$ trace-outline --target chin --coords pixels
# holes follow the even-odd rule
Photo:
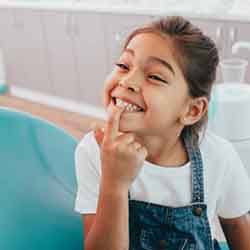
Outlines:
[[[133,127],[133,125],[134,124],[130,123],[126,125],[127,124],[121,124],[120,122],[119,131],[119,132],[124,133],[133,133],[139,136],[142,135],[143,135],[142,128],[138,128],[138,125],[137,127],[135,123]]]
[[[130,124],[126,124],[126,122],[122,123],[124,122],[120,122],[119,127],[119,131],[121,132],[125,132],[123,133],[128,132],[135,132],[133,128],[133,124],[129,123]]]
[[[123,126],[120,122],[119,131],[120,132],[126,133],[125,132],[127,133],[128,132],[133,132],[133,129],[132,131],[131,127],[124,125]]]

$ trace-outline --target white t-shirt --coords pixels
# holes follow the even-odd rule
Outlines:
[[[204,180],[205,202],[208,208],[208,218],[210,222],[213,238],[215,235],[215,230],[213,222],[216,215],[225,218],[232,218],[241,216],[250,210],[250,180],[239,156],[230,142],[218,136],[207,130],[204,137],[201,142],[200,149],[202,155],[204,174]],[[145,161],[143,166],[137,177],[132,184],[130,188],[130,194],[132,199],[175,207],[187,205],[191,203],[191,173],[190,162],[180,167],[164,167]],[[95,139],[93,130],[84,136],[77,146],[75,153],[75,164],[78,187],[75,205],[75,211],[84,214],[89,214],[96,213],[99,191],[99,186],[101,175],[100,149]]]

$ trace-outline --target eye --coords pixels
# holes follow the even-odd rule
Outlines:
[[[120,68],[127,70],[129,69],[125,64],[119,63],[114,64]]]
[[[160,81],[166,83],[169,83],[156,75],[149,75],[150,78],[154,80]]]

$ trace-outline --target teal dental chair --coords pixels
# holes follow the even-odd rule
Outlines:
[[[81,216],[74,211],[74,204],[76,189],[76,182],[74,172],[74,152],[77,141],[61,129],[48,122],[32,116],[26,113],[18,112],[10,109],[0,108],[0,223],[0,250],[83,250],[83,233]]]
[[[83,233],[82,220],[80,215],[74,211],[74,204],[76,193],[76,183],[74,167],[74,152],[77,141],[61,129],[50,123],[26,113],[21,112],[6,108],[0,108],[0,202],[0,250],[83,250]],[[228,250],[226,243],[221,243],[222,249]]]

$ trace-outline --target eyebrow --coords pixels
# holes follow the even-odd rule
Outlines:
[[[150,56],[148,60],[149,61],[151,61],[162,64],[164,66],[173,73],[174,76],[175,74],[175,72],[172,66],[166,61],[160,58],[154,56]],[[134,54],[134,50],[127,48],[126,47],[123,51],[123,52],[127,52],[131,54],[132,54],[133,57],[135,53]]]

